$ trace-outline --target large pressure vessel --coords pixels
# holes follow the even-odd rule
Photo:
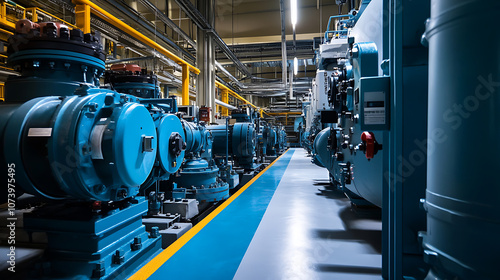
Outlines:
[[[426,258],[433,267],[430,276],[444,279],[498,279],[500,219],[498,207],[500,203],[500,185],[498,181],[500,150],[494,147],[496,140],[500,138],[500,34],[497,28],[500,24],[500,1],[492,0],[432,0],[431,17],[428,23],[425,36],[429,44],[429,80],[428,153],[427,186],[425,207],[427,211],[427,234],[424,238],[424,243]]]

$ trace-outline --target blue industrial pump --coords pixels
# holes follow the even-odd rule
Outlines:
[[[267,151],[267,143],[269,139],[269,128],[268,124],[264,121],[259,119],[257,129],[257,134],[256,139],[257,137],[256,154],[257,158],[261,159],[266,155]]]
[[[268,129],[268,135],[266,153],[267,156],[275,156],[277,155],[278,137],[276,127],[272,125],[270,125]]]
[[[286,150],[287,146],[287,135],[285,129],[283,125],[278,125],[276,128],[277,141],[276,148],[278,154],[281,154]]]
[[[176,183],[179,188],[172,190],[176,193],[175,198],[196,198],[200,203],[200,208],[204,208],[207,204],[220,201],[229,198],[229,193],[230,185],[220,178],[220,171],[213,158],[212,153],[213,138],[211,132],[207,129],[203,123],[197,124],[192,122],[182,121],[186,137],[186,153],[185,160],[178,174],[171,179]],[[232,184],[234,188],[234,180]]]
[[[180,119],[174,113],[178,112],[176,98],[160,98],[160,89],[158,83],[157,76],[135,64],[116,64],[111,66],[111,69],[106,71],[104,76],[105,85],[116,91],[140,97],[140,102],[146,106],[154,120],[158,136],[159,147],[155,164],[147,180],[141,185],[139,194],[143,196],[147,196],[149,205],[148,215],[155,215],[160,212],[162,203],[164,199],[164,193],[160,192],[160,182],[168,180],[171,174],[176,173],[180,168],[184,158],[186,146],[186,137],[183,126]],[[155,187],[153,192],[151,187]]]
[[[5,102],[0,105],[0,137],[3,149],[0,160],[4,166],[15,167],[16,195],[20,196],[23,192],[52,200],[24,216],[24,229],[28,232],[47,232],[48,242],[43,270],[35,272],[50,277],[116,278],[131,270],[160,249],[160,239],[157,228],[147,233],[140,219],[147,210],[147,203],[144,198],[135,196],[139,193],[139,186],[146,181],[158,159],[165,173],[176,172],[170,168],[184,155],[172,155],[170,120],[168,115],[153,119],[147,106],[143,105],[137,97],[99,88],[99,79],[104,71],[104,55],[97,36],[51,22],[37,24],[24,19],[16,23],[16,34],[9,38],[9,65],[21,75],[11,76],[5,84]],[[182,129],[174,133],[183,133]]]
[[[235,166],[248,170],[256,170],[260,165],[256,163],[255,154],[256,156],[257,132],[251,114],[247,114],[243,109],[232,110],[232,118],[236,119],[236,123],[228,125],[213,125],[206,127],[212,133],[214,142],[213,149],[214,156],[219,157],[223,157],[227,154],[231,156],[235,163]],[[226,140],[226,135],[229,140],[228,144]]]
[[[147,69],[143,69],[139,66],[134,64],[115,64],[110,67],[110,70],[106,71],[104,77],[104,83],[112,85],[112,89],[118,92],[132,95],[143,98],[152,98],[156,99],[160,98],[160,90],[158,83],[157,76],[150,72],[148,73]]]

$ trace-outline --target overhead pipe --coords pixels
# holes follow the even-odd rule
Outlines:
[[[200,28],[206,30],[210,33],[216,43],[226,55],[238,68],[242,72],[247,76],[251,76],[251,73],[246,66],[244,66],[241,62],[222,39],[197,8],[188,0],[175,0],[178,5],[195,24]]]
[[[251,85],[247,85],[246,88],[242,89],[245,93],[255,91],[282,91],[287,89],[280,83],[264,83],[266,84],[261,84],[257,85],[253,84]],[[310,89],[312,86],[312,82],[311,80],[307,81],[300,80],[296,81],[293,81],[293,84],[294,90],[305,89]]]
[[[76,5],[75,10],[80,12],[77,16],[77,26],[81,26],[90,29],[90,16],[91,10],[99,17],[116,27],[142,42],[153,48],[170,59],[179,64],[182,65],[183,74],[182,75],[182,91],[183,101],[182,105],[189,105],[189,70],[199,75],[200,70],[181,58],[171,52],[167,49],[131,27],[92,2],[88,0],[73,0],[73,3]]]
[[[166,71],[164,71],[157,73],[157,75],[159,80],[164,80],[165,82],[169,82],[179,87],[180,88],[182,87],[182,83],[181,79],[180,79],[171,73]],[[190,97],[191,97],[195,98],[196,96],[194,94],[196,91],[194,87],[190,86],[189,87]],[[165,77],[162,79],[163,75]],[[171,80],[166,80],[169,79]]]
[[[217,99],[215,99],[215,102],[216,104],[227,108],[233,110],[237,109],[237,107],[231,105],[221,101]]]
[[[244,98],[233,90],[229,88],[229,87],[218,81],[216,81],[216,85],[218,88],[227,90],[229,94],[233,95],[236,98],[244,102],[244,103],[249,105],[256,109],[258,109],[259,108]]]
[[[107,64],[114,64],[118,63],[134,61],[151,60],[155,58],[155,56],[145,56],[141,57],[135,57],[120,59],[107,60],[106,63]]]
[[[188,44],[196,50],[197,47],[195,42],[180,28],[174,22],[153,4],[150,1],[146,0],[139,0],[144,6],[148,8],[152,11],[156,13],[154,14],[159,17],[162,22],[163,22],[169,27],[182,37]]]
[[[237,79],[223,67],[220,63],[216,61],[215,64],[217,69],[221,72],[228,78],[233,82],[240,88],[246,88],[246,86]]]
[[[160,53],[171,59],[175,62],[182,65],[186,65],[190,71],[196,74],[200,74],[200,70],[183,59],[174,54],[170,51],[136,30],[119,19],[109,13],[89,0],[73,0],[73,3],[78,6],[87,6],[91,8],[90,10],[94,12],[94,14],[116,27],[149,46],[155,49]]]
[[[287,66],[288,66],[287,61],[287,57],[286,36],[286,17],[284,4],[284,0],[280,0],[280,4],[281,26],[281,38],[282,60],[282,83],[285,88],[286,88],[287,82]]]
[[[140,61],[158,59],[164,62],[169,66],[174,68],[174,69],[178,71],[182,71],[182,67],[171,60],[165,58],[159,54],[154,52],[153,51],[153,55],[140,57],[133,57],[121,59],[118,59],[108,60],[105,62],[107,65],[112,64],[127,62],[134,61]]]
[[[171,47],[178,51],[178,52],[183,54],[190,59],[194,60],[193,55],[184,49],[180,47],[173,41],[162,34],[157,32],[156,31],[155,27],[151,22],[146,20],[137,10],[132,9],[119,1],[115,0],[107,0],[108,3],[123,13],[124,13],[132,19],[141,25],[156,36],[167,43]]]

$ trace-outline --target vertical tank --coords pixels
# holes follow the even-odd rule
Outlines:
[[[500,2],[493,0],[469,0],[465,1],[447,0],[432,0],[431,18],[428,22],[425,36],[429,44],[429,91],[427,187],[425,205],[427,212],[427,234],[423,235],[426,260],[433,266],[428,278],[453,279],[498,279],[498,261],[500,222],[498,207],[500,203],[500,190],[498,179],[500,150],[493,148],[494,141],[500,138],[500,99],[498,95],[500,88],[500,38],[496,28],[500,23]]]

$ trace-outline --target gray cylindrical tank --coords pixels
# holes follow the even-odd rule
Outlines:
[[[431,20],[427,24],[426,38],[429,43],[429,90],[427,190],[425,207],[427,211],[427,233],[423,240],[426,258],[433,268],[431,275],[444,279],[498,279],[498,271],[500,244],[500,217],[498,207],[500,203],[500,183],[498,182],[500,150],[494,147],[496,140],[500,138],[500,33],[497,28],[500,23],[500,1],[492,0],[432,0]]]

